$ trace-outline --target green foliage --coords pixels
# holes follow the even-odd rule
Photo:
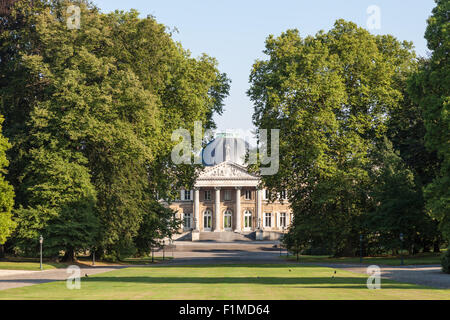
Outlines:
[[[441,262],[442,266],[442,271],[450,274],[450,247],[445,253],[442,258]]]
[[[413,100],[418,103],[422,111],[426,129],[425,143],[429,150],[436,152],[441,162],[440,170],[430,184],[426,187],[425,194],[427,202],[427,207],[431,215],[440,221],[441,230],[446,238],[450,240],[450,116],[450,67],[449,60],[450,38],[450,22],[448,18],[450,10],[450,2],[446,0],[436,0],[437,5],[433,10],[433,14],[428,21],[428,26],[425,37],[428,41],[428,46],[432,53],[431,57],[411,79],[408,88]]]
[[[283,245],[288,251],[292,252],[297,256],[301,253],[304,248],[304,243],[300,241],[299,242],[299,237],[294,230],[290,230],[290,232],[289,232],[283,236],[282,241]]]
[[[72,257],[75,251],[86,249],[93,245],[97,230],[97,225],[94,207],[96,200],[95,190],[90,181],[90,176],[87,169],[83,164],[82,159],[76,161],[75,156],[61,150],[50,150],[42,148],[32,150],[30,154],[32,159],[27,166],[23,179],[23,187],[26,191],[27,200],[26,207],[21,206],[14,212],[18,226],[16,233],[17,245],[21,252],[28,253],[35,252],[39,235],[43,234],[45,241],[45,252],[47,256],[58,256],[59,252],[70,252]]]
[[[424,189],[439,173],[441,162],[435,150],[428,150],[425,145],[425,137],[426,131],[423,114],[419,105],[413,102],[407,88],[407,81],[402,81],[403,87],[403,101],[399,107],[390,112],[390,117],[388,121],[388,130],[387,135],[392,142],[393,148],[403,161],[405,169],[409,170],[414,177],[414,196],[415,206],[410,210],[417,213],[421,212],[415,219],[412,224],[417,232],[409,237],[410,242],[409,247],[415,246],[413,252],[421,248],[426,252],[433,246],[435,251],[440,247],[442,240],[442,235],[438,228],[438,223],[435,218],[431,217],[427,214]],[[427,60],[419,59],[419,69],[427,64]],[[407,201],[399,197],[399,203]]]
[[[174,42],[166,28],[151,17],[141,19],[136,11],[103,14],[87,0],[76,1],[81,9],[81,29],[69,30],[66,25],[67,14],[66,8],[72,1],[38,1],[32,6],[20,1],[10,19],[1,19],[0,73],[1,110],[6,115],[5,134],[13,144],[11,170],[8,177],[17,189],[17,203],[16,216],[20,226],[14,239],[16,244],[31,250],[37,236],[41,232],[51,238],[49,252],[60,250],[64,245],[66,251],[81,250],[93,245],[103,254],[120,255],[119,251],[133,250],[135,240],[148,213],[154,213],[154,219],[160,220],[155,227],[166,221],[166,213],[155,209],[157,192],[163,197],[173,197],[166,191],[193,184],[194,168],[170,164],[171,133],[180,126],[193,131],[194,121],[203,121],[205,128],[213,127],[212,114],[222,112],[223,100],[229,89],[229,80],[217,70],[217,61],[205,55],[195,59],[178,44]]]
[[[14,192],[12,186],[6,181],[4,176],[6,172],[6,168],[9,163],[6,157],[6,151],[11,147],[7,139],[1,134],[2,130],[2,126],[4,119],[1,115],[0,118],[0,245],[3,245],[14,229],[16,225],[12,219],[11,211],[12,211],[14,203]]]
[[[150,210],[145,213],[141,226],[135,241],[138,252],[141,255],[145,255],[151,252],[151,248],[159,247],[160,243],[157,239],[171,239],[176,230],[178,230],[181,225],[181,221],[175,219],[175,213],[171,210],[158,203],[152,205]]]
[[[414,174],[416,182],[418,188],[421,188],[431,182],[438,173],[441,161],[437,158],[437,152],[428,150],[425,145],[425,137],[426,131],[423,114],[419,105],[411,100],[411,97],[407,89],[407,85],[408,81],[402,81],[403,87],[403,102],[396,108],[390,111],[390,117],[388,121],[388,129],[387,136],[392,143],[395,150],[399,152],[400,156],[408,167]],[[418,65],[420,69],[427,64],[427,60],[421,58]]]
[[[404,243],[406,248],[413,252],[423,246],[427,241],[432,244],[438,234],[432,230],[436,230],[436,226],[432,219],[425,213],[424,204],[421,189],[416,187],[416,180],[412,171],[408,169],[400,156],[394,152],[392,145],[387,138],[375,152],[373,166],[372,174],[373,187],[370,193],[370,196],[376,204],[375,210],[367,215],[364,220],[364,224],[371,235],[372,234],[376,235],[377,240],[371,243],[372,250],[375,246],[388,250],[396,250],[400,248],[401,244],[399,237],[402,232],[404,235]]]
[[[289,30],[278,37],[271,36],[267,39],[265,52],[270,58],[265,61],[257,61],[254,65],[250,78],[252,85],[248,93],[255,105],[254,122],[258,128],[277,128],[281,129],[280,150],[280,169],[277,175],[263,177],[264,186],[274,190],[288,190],[295,217],[293,229],[304,246],[311,245],[329,250],[336,254],[354,254],[359,244],[359,238],[365,213],[373,210],[374,204],[368,196],[372,183],[369,174],[372,168],[371,154],[376,144],[387,132],[387,114],[402,103],[402,91],[406,77],[414,69],[415,61],[411,43],[398,41],[391,36],[376,36],[350,22],[338,20],[329,32],[320,32],[314,37],[301,38],[297,30]]]

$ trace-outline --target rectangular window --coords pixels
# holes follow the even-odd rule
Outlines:
[[[250,190],[246,190],[245,193],[245,200],[251,200],[252,198],[252,191]]]
[[[283,200],[287,200],[287,191],[285,190],[281,192],[280,195],[280,199]]]
[[[224,200],[226,201],[230,201],[231,199],[231,190],[225,190],[224,196]]]
[[[264,200],[270,200],[270,194],[269,190],[265,189],[264,192]]]
[[[265,227],[270,228],[272,227],[272,214],[270,213],[265,213],[265,217],[264,221],[265,223]]]
[[[211,191],[208,190],[204,192],[204,200],[211,200]]]
[[[190,201],[191,199],[191,191],[189,190],[185,190],[184,193],[184,200]]]
[[[280,213],[280,219],[279,226],[282,228],[286,228],[287,224],[286,215],[286,213]]]
[[[185,212],[183,221],[184,227],[184,229],[191,229],[191,215],[190,213],[186,213]]]

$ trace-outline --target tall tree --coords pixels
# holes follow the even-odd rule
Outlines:
[[[425,142],[429,150],[436,152],[441,162],[440,171],[433,180],[426,188],[425,193],[427,201],[427,207],[431,215],[440,221],[441,230],[448,240],[450,240],[450,115],[450,66],[449,61],[450,39],[450,0],[436,0],[437,5],[428,21],[428,25],[425,36],[428,42],[428,47],[432,52],[430,59],[410,81],[409,91],[414,101],[419,104],[423,114],[426,129]]]
[[[370,173],[373,186],[369,194],[376,205],[373,211],[365,215],[364,224],[369,232],[372,251],[379,250],[397,250],[401,244],[399,235],[403,233],[406,247],[410,253],[415,253],[426,247],[430,248],[437,240],[438,236],[436,225],[432,219],[425,212],[422,190],[415,185],[420,182],[399,155],[395,152],[391,142],[386,137],[374,152],[371,172]]]
[[[163,239],[171,239],[175,232],[181,225],[181,221],[175,219],[175,212],[159,203],[154,203],[149,211],[146,212],[143,218],[143,223],[141,224],[139,232],[135,239],[136,247],[138,251],[141,255],[145,255],[149,253],[153,247],[155,248],[161,245],[160,240]],[[164,220],[160,218],[164,216]]]
[[[439,230],[437,219],[429,217],[426,207],[426,203],[424,195],[424,187],[430,183],[438,173],[441,161],[439,159],[435,150],[428,150],[425,145],[425,138],[426,130],[424,122],[424,117],[418,104],[412,101],[407,89],[408,78],[412,76],[407,74],[407,78],[403,77],[400,82],[403,89],[403,99],[401,104],[396,108],[390,111],[389,115],[387,136],[392,143],[393,149],[397,152],[404,163],[404,169],[410,170],[414,177],[415,198],[416,203],[413,211],[420,210],[421,214],[417,216],[415,220],[411,222],[419,232],[414,237],[414,247],[415,251],[421,249],[428,252],[432,247],[435,251],[439,251],[442,240],[442,236]],[[424,66],[428,61],[420,57],[418,66]],[[402,202],[402,198],[398,198],[398,202]],[[379,148],[383,148],[382,144]]]
[[[4,119],[1,115],[0,118],[0,258],[3,254],[3,246],[8,237],[10,236],[16,224],[12,220],[12,211],[14,203],[14,192],[12,187],[5,179],[6,169],[8,166],[9,162],[6,156],[6,152],[11,146],[6,138],[1,134],[2,130],[2,126]]]
[[[90,229],[95,224],[89,213],[92,203],[99,224],[96,246],[103,252],[120,257],[119,249],[132,245],[148,212],[156,212],[159,219],[166,221],[165,211],[154,210],[157,193],[162,194],[175,187],[192,183],[192,167],[170,165],[170,152],[174,143],[170,140],[172,131],[182,126],[193,131],[194,121],[203,121],[205,128],[213,126],[212,115],[222,110],[223,100],[229,89],[228,79],[217,70],[217,61],[205,55],[196,59],[173,40],[166,27],[158,23],[151,17],[141,19],[136,11],[104,14],[86,0],[76,1],[81,10],[81,29],[67,29],[67,7],[72,1],[35,1],[33,6],[21,1],[9,18],[2,21],[0,57],[2,110],[9,116],[5,132],[13,143],[14,169],[8,177],[19,189],[16,214],[19,221],[26,221],[24,213],[34,211],[38,206],[51,207],[54,203],[45,202],[39,195],[33,204],[31,195],[39,185],[63,185],[64,179],[69,180],[62,172],[55,172],[56,177],[41,174],[34,164],[36,154],[47,153],[62,167],[73,168],[66,173],[76,172],[80,180],[73,181],[79,188],[73,188],[84,211],[83,219]],[[77,225],[75,206],[67,206],[65,200],[55,204],[59,209],[27,236],[29,240],[39,231],[44,231],[61,238],[61,224],[69,219],[69,224]],[[72,233],[67,237],[73,243],[91,242],[90,236],[81,234],[79,240]],[[26,234],[27,226],[19,231]]]
[[[369,174],[371,167],[371,155],[376,143],[386,133],[386,120],[390,110],[398,106],[403,98],[396,74],[408,74],[415,62],[411,43],[400,42],[391,36],[376,36],[350,22],[338,20],[329,32],[320,32],[314,37],[301,38],[297,30],[289,30],[276,38],[271,36],[267,39],[265,52],[270,58],[265,61],[256,61],[250,77],[252,85],[248,93],[255,104],[254,123],[259,128],[277,128],[281,129],[280,150],[280,169],[277,175],[263,177],[264,184],[271,189],[288,190],[294,213],[294,226],[297,235],[302,235],[302,241],[327,247],[336,254],[354,254],[359,241],[364,213],[373,210],[374,203],[368,196],[371,186]]]
[[[38,240],[40,233],[45,237],[45,256],[58,257],[60,252],[65,252],[64,261],[73,261],[76,253],[90,248],[94,245],[98,231],[98,222],[95,214],[96,194],[83,158],[66,150],[55,147],[55,141],[44,141],[50,145],[30,150],[31,160],[24,171],[23,184],[28,200],[26,207],[21,206],[15,210],[16,221],[18,225],[15,235],[18,240],[15,244],[24,254],[35,255],[37,251]]]

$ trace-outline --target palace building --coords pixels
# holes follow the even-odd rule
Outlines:
[[[167,205],[177,213],[177,217],[183,221],[183,227],[180,231],[183,239],[189,239],[193,241],[206,240],[278,240],[287,229],[292,220],[292,215],[286,192],[282,192],[277,195],[276,199],[271,201],[267,190],[258,189],[260,182],[260,177],[254,174],[249,173],[243,165],[243,159],[245,155],[245,151],[240,140],[232,138],[220,138],[214,141],[216,152],[223,147],[224,161],[211,161],[199,175],[194,185],[194,190],[181,190],[179,199]]]

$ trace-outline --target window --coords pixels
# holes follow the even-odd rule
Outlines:
[[[230,210],[226,210],[224,214],[224,229],[227,230],[231,230],[232,228],[232,212]]]
[[[264,191],[264,200],[270,200],[270,191],[266,189]]]
[[[189,200],[187,201],[191,200],[191,191],[187,190],[181,190],[181,197],[180,199],[184,201],[185,200]]]
[[[211,200],[211,191],[208,190],[204,192],[204,200]]]
[[[203,227],[204,231],[211,231],[212,219],[212,212],[210,210],[206,210],[204,213]]]
[[[285,190],[281,192],[280,195],[280,199],[283,200],[287,200],[287,191]]]
[[[252,212],[247,210],[244,213],[244,229],[249,230],[251,230],[252,226]]]
[[[226,201],[230,201],[231,199],[231,190],[225,190],[224,196],[224,200]]]
[[[265,213],[264,224],[265,227],[270,228],[272,227],[272,214],[270,213]]]
[[[286,228],[287,224],[287,222],[286,213],[280,213],[279,224],[280,227],[282,228]]]
[[[252,198],[252,191],[250,190],[246,190],[245,193],[245,200],[251,200]]]
[[[185,230],[191,229],[193,227],[191,226],[192,220],[192,214],[190,213],[186,213],[184,214],[183,225]]]

